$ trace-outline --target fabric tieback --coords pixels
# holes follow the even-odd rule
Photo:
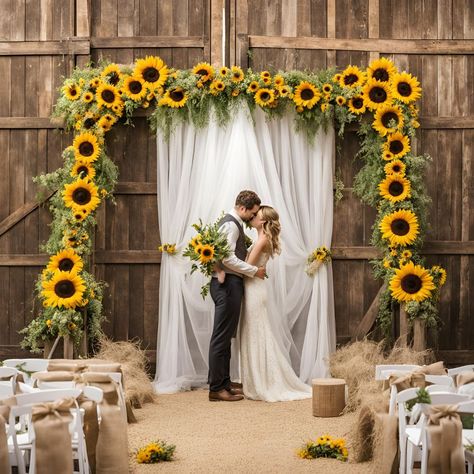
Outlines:
[[[455,379],[455,383],[456,387],[460,387],[469,383],[474,383],[474,370],[470,371],[468,371],[462,372],[456,375]]]
[[[389,378],[389,384],[390,386],[394,385],[397,389],[398,392],[411,388],[417,387],[418,388],[425,388],[426,384],[425,378],[425,374],[413,372],[408,374],[400,376],[392,375]]]
[[[434,405],[429,407],[429,424],[427,428],[430,441],[430,448],[428,456],[428,471],[431,474],[465,474],[465,468],[464,449],[462,443],[462,423],[458,411],[458,405],[453,406],[445,405]]]
[[[70,409],[75,406],[75,402],[73,398],[68,398],[51,403],[45,403],[33,406],[32,411],[32,420],[35,433],[36,463],[36,470],[38,474],[48,474],[52,472],[56,474],[70,474],[73,470],[73,457],[71,436],[69,430],[69,425],[73,418]]]

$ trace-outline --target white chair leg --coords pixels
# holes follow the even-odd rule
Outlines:
[[[468,463],[468,474],[474,474],[473,469],[473,465],[472,463]]]
[[[408,441],[406,451],[406,474],[413,474],[413,465],[414,447],[412,443]]]
[[[400,435],[399,447],[400,451],[399,474],[405,474],[406,470],[406,460],[407,442],[407,438],[404,436]]]

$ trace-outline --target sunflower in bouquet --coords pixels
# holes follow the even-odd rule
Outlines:
[[[313,251],[309,256],[307,260],[305,271],[309,276],[313,276],[318,270],[321,265],[330,261],[332,257],[331,251],[325,246],[320,246]]]
[[[201,218],[198,223],[192,225],[197,233],[192,238],[183,252],[184,256],[189,257],[192,263],[191,269],[191,273],[198,271],[210,279],[201,289],[201,294],[204,299],[207,295],[210,287],[210,280],[218,262],[229,256],[230,252],[226,235],[219,232],[220,224],[220,219],[213,223],[203,225]]]

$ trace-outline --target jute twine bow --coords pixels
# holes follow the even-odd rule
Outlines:
[[[69,425],[72,419],[72,415],[70,410],[75,404],[74,398],[68,398],[51,403],[46,403],[35,405],[32,409],[32,420],[36,438],[35,444],[36,450],[36,470],[38,474],[49,474],[53,472],[59,474],[70,474],[73,470],[73,457],[71,436],[69,430]]]
[[[428,472],[431,474],[464,474],[465,470],[464,449],[462,443],[462,425],[458,411],[458,405],[453,406],[445,405],[434,405],[429,407],[429,424],[427,428],[430,441],[430,447],[428,455]]]
[[[455,380],[456,387],[460,387],[469,383],[473,383],[474,381],[474,370],[470,371],[468,371],[462,372],[456,375]]]

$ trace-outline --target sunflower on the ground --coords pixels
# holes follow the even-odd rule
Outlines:
[[[310,109],[316,104],[317,104],[321,97],[321,94],[318,88],[314,85],[307,81],[302,81],[295,89],[293,99],[294,103],[298,106],[303,107]]]
[[[121,103],[122,101],[121,97],[117,88],[111,84],[103,82],[98,86],[96,93],[97,104],[99,108],[106,107],[110,109],[115,105]]]
[[[356,95],[349,99],[348,104],[348,108],[350,112],[356,115],[359,115],[366,112],[366,105],[364,101],[363,96],[359,95]]]
[[[135,101],[139,101],[143,99],[147,94],[147,90],[142,79],[138,77],[131,76],[127,76],[123,83],[122,90],[125,96]]]
[[[50,280],[46,280],[42,282],[42,287],[43,289],[41,294],[44,299],[45,306],[52,307],[57,307],[74,308],[80,305],[82,301],[84,293],[86,289],[84,281],[78,274],[64,271],[56,271]]]
[[[79,273],[83,268],[84,263],[79,255],[72,249],[66,249],[60,251],[54,255],[51,256],[46,270],[49,272],[61,271],[68,272],[74,272]]]
[[[232,82],[239,83],[243,81],[245,76],[243,71],[240,67],[236,66],[232,66],[231,71],[231,78]]]
[[[362,86],[366,80],[366,73],[358,68],[357,66],[350,65],[340,74],[339,79],[339,83],[342,88],[347,87],[354,88]]]
[[[421,89],[419,81],[410,74],[405,72],[394,75],[392,82],[392,94],[394,98],[408,104],[417,100],[421,97]]]
[[[65,185],[63,193],[63,197],[65,205],[73,210],[73,212],[82,211],[91,212],[96,209],[100,202],[98,195],[98,188],[93,182],[86,178],[81,178],[69,184]]]
[[[80,160],[85,161],[91,163],[97,160],[100,154],[100,148],[99,143],[97,138],[93,133],[85,132],[78,135],[74,138],[73,144],[75,156],[76,160]]]
[[[261,88],[255,93],[254,97],[255,103],[261,106],[262,107],[267,107],[271,105],[275,100],[275,92],[273,89],[265,88]]]
[[[375,119],[373,123],[373,128],[380,134],[378,135],[384,136],[390,133],[395,133],[403,127],[404,121],[403,115],[402,111],[399,106],[395,105],[387,105],[377,109],[375,113]],[[400,155],[395,155],[394,153],[394,157],[400,157]]]
[[[155,88],[164,85],[168,77],[169,71],[165,63],[160,57],[154,56],[147,56],[146,58],[137,60],[133,72],[133,76],[141,78],[146,86],[150,88]]]
[[[395,175],[404,176],[405,174],[406,166],[401,160],[397,159],[391,161],[385,165],[384,170],[387,176],[388,175]]]
[[[122,75],[122,74],[118,65],[114,63],[112,63],[107,66],[104,69],[101,73],[101,77],[109,83],[115,86],[120,82]]]
[[[76,177],[87,178],[91,180],[95,177],[96,171],[94,167],[93,167],[91,163],[83,160],[76,160],[72,168],[70,173],[72,177]]]
[[[392,78],[397,71],[396,67],[394,65],[391,61],[386,58],[382,57],[382,58],[372,61],[369,65],[367,69],[367,73],[368,79],[373,78],[381,82],[390,82]]]
[[[383,238],[389,240],[391,246],[393,247],[411,245],[416,241],[419,233],[419,228],[418,219],[412,210],[398,210],[384,216],[379,225],[379,228]]]
[[[431,297],[432,290],[436,288],[433,282],[433,278],[430,274],[429,271],[420,265],[416,265],[412,262],[409,262],[399,268],[401,269],[396,269],[394,274],[390,281],[390,290],[393,298],[400,302],[404,302],[415,301],[420,302]]]
[[[67,84],[62,87],[62,91],[65,97],[70,100],[74,101],[80,98],[81,92],[82,91],[80,86],[74,83],[70,83],[72,84]]]
[[[186,103],[188,99],[188,95],[183,89],[183,88],[178,86],[167,90],[163,98],[159,100],[159,105],[164,105],[173,108],[182,108]]]
[[[198,64],[192,69],[193,74],[197,75],[199,78],[200,83],[203,84],[210,80],[212,80],[214,76],[215,72],[213,66],[206,62],[202,62]]]
[[[391,103],[391,89],[389,84],[385,82],[378,81],[372,78],[367,81],[362,90],[363,95],[366,106],[371,110],[375,110],[386,105]]]
[[[411,189],[410,182],[404,177],[396,174],[392,174],[387,176],[379,185],[379,192],[382,197],[387,200],[393,203],[403,201],[411,196]]]
[[[411,150],[409,137],[399,132],[395,132],[387,136],[387,141],[383,145],[383,151],[388,152],[392,155],[393,159],[399,159],[403,157]]]

